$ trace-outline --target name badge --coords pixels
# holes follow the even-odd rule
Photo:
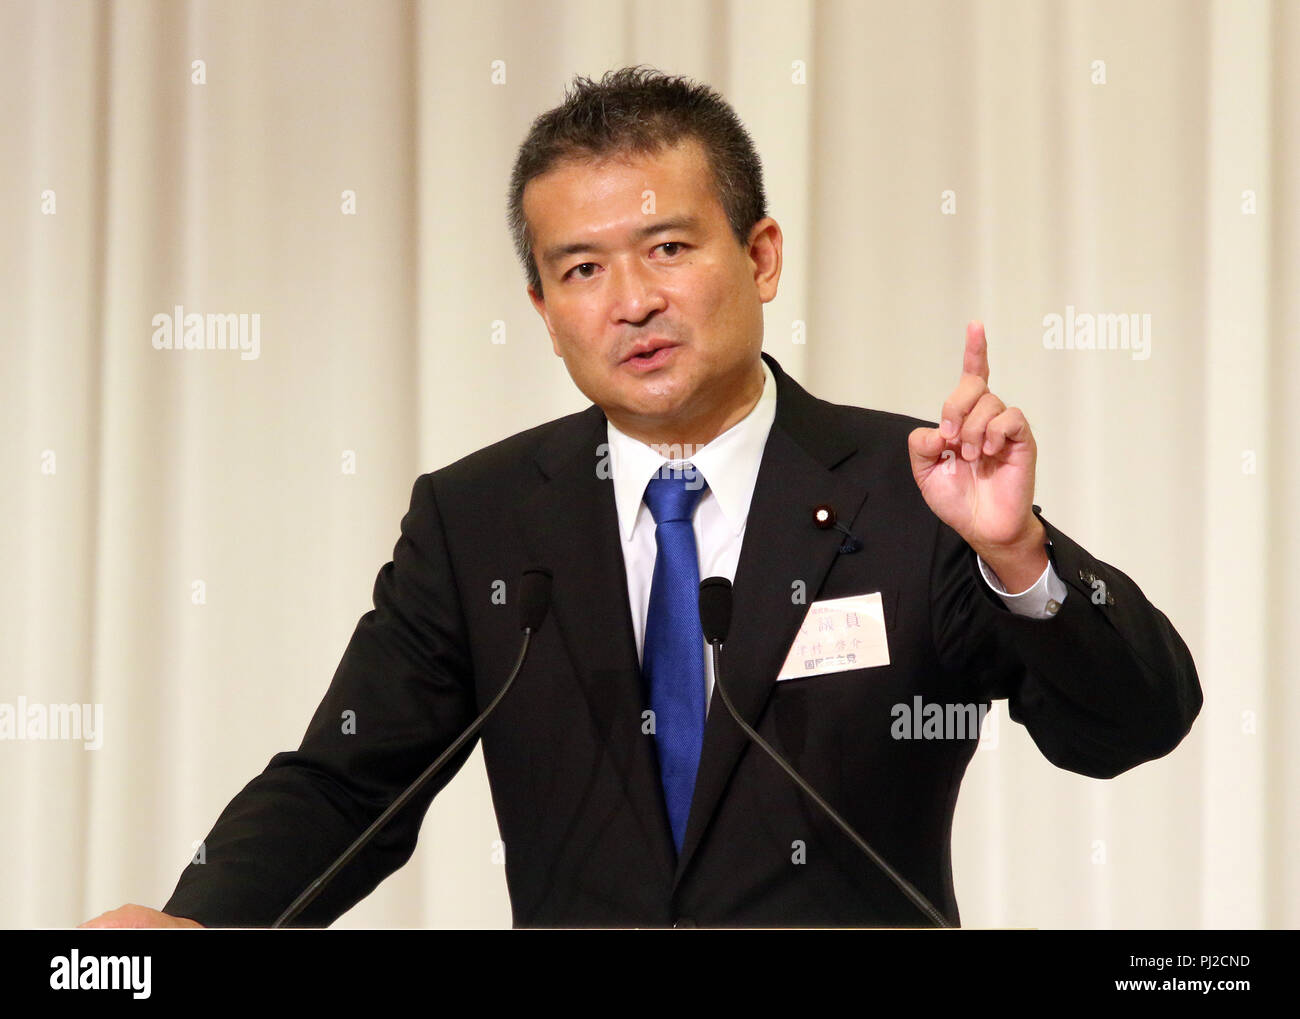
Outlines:
[[[810,606],[778,677],[779,681],[886,665],[890,662],[881,592],[867,594],[817,601]]]

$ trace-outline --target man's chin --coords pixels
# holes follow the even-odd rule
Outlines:
[[[609,394],[628,413],[669,419],[681,411],[686,402],[685,387],[681,378],[665,371],[648,375],[643,378],[625,379]]]
[[[639,431],[658,431],[665,428],[671,430],[674,423],[680,421],[683,415],[684,402],[677,393],[670,397],[666,395],[662,399],[629,397],[619,400],[615,406],[606,410],[608,416],[612,409],[616,424],[622,420]]]

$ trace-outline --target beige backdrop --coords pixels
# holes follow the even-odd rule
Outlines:
[[[1191,735],[1172,756],[1105,782],[1054,769],[1003,711],[964,782],[954,829],[954,879],[966,924],[1102,927],[1297,926],[1300,904],[1296,651],[1298,475],[1283,443],[1300,405],[1300,4],[1293,2],[862,3],[696,2],[86,3],[18,1],[0,5],[0,564],[0,703],[102,704],[103,742],[0,740],[0,926],[66,926],[129,900],[160,906],[223,805],[279,750],[296,745],[391,552],[415,477],[513,432],[585,406],[528,302],[503,219],[508,171],[531,118],[560,100],[567,79],[638,61],[710,81],[732,101],[764,156],[771,209],[787,238],[781,294],[766,310],[766,348],[817,396],[934,418],[960,372],[964,322],[987,321],[994,391],[1025,410],[1041,448],[1036,500],[1055,525],[1134,578],[1186,638],[1199,667],[1206,703]],[[479,753],[430,810],[414,860],[341,921],[340,926],[508,926],[511,917]],[[184,310],[261,316],[259,353],[154,350],[152,317]],[[1074,313],[1150,315],[1150,353],[1046,349],[1043,318]]]

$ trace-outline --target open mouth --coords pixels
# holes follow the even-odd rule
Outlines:
[[[624,361],[623,365],[639,371],[645,371],[660,367],[672,358],[677,346],[665,344],[632,355]]]

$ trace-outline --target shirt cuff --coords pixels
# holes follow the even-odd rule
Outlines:
[[[1056,573],[1050,558],[1048,564],[1034,585],[1025,591],[1017,594],[1009,594],[994,571],[977,555],[978,564],[982,576],[991,589],[997,593],[1009,610],[1016,614],[1039,619],[1049,619],[1055,616],[1064,600],[1068,589]]]

